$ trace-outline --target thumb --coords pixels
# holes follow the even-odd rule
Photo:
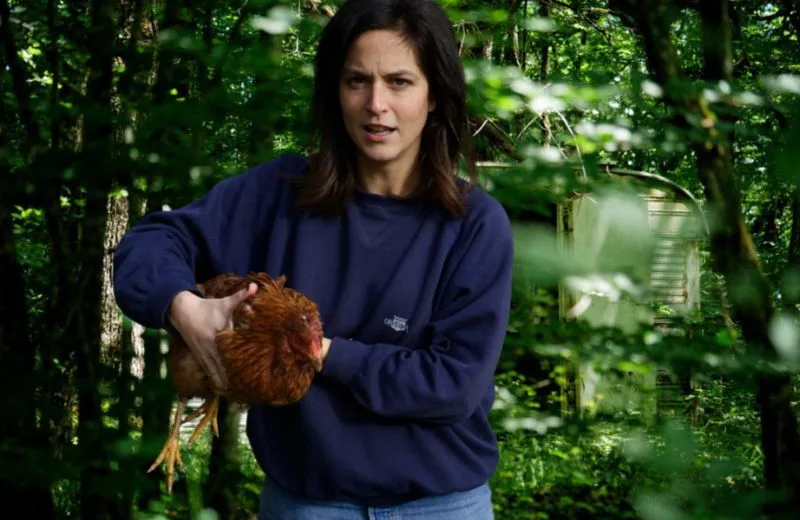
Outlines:
[[[257,289],[257,285],[254,283],[250,283],[248,287],[237,292],[225,299],[225,307],[228,318],[227,328],[233,328],[233,321],[232,321],[234,309],[248,298],[256,293]]]
[[[232,310],[241,303],[256,293],[257,289],[257,285],[254,283],[250,283],[248,287],[237,292],[227,298],[228,307]]]

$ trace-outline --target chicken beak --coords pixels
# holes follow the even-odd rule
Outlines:
[[[320,354],[312,356],[311,359],[314,368],[316,372],[321,372],[323,365],[322,355],[320,352]]]

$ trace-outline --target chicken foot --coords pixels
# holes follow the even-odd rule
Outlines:
[[[186,446],[192,446],[204,429],[210,422],[212,430],[215,436],[219,437],[218,426],[218,417],[217,415],[219,403],[219,397],[214,397],[205,400],[202,406],[192,412],[183,422],[189,422],[199,416],[202,416]]]
[[[180,427],[182,423],[181,417],[186,406],[186,400],[180,400],[177,405],[169,436],[156,460],[147,471],[147,474],[151,472],[163,462],[166,462],[167,486],[168,492],[171,493],[173,481],[174,467],[176,460],[182,472],[185,471],[184,465],[180,455]]]

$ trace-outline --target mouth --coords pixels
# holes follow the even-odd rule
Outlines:
[[[368,138],[373,141],[379,142],[385,140],[392,134],[396,131],[396,128],[386,126],[382,125],[373,125],[365,125],[362,127],[366,133]]]

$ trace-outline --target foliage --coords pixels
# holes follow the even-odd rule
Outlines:
[[[497,376],[497,400],[491,420],[500,440],[501,458],[492,482],[497,519],[640,518],[648,520],[791,517],[796,511],[781,509],[782,497],[766,490],[758,385],[764,376],[789,374],[796,389],[800,347],[796,313],[800,295],[800,200],[797,171],[800,131],[800,12],[795,2],[647,0],[669,19],[670,41],[680,59],[680,75],[670,84],[656,83],[641,24],[623,7],[636,2],[593,0],[442,0],[453,22],[467,73],[471,121],[484,186],[506,207],[514,225],[517,254],[509,332]],[[115,307],[103,293],[103,263],[115,244],[114,223],[132,224],[145,201],[149,210],[179,206],[200,195],[219,180],[281,153],[302,153],[309,143],[307,120],[315,41],[338,1],[249,0],[229,6],[204,0],[57,2],[0,0],[0,122],[0,263],[9,297],[0,308],[1,479],[7,492],[27,500],[26,514],[62,518],[216,518],[207,484],[210,441],[205,436],[185,457],[187,468],[172,496],[164,494],[157,474],[143,473],[164,440],[170,395],[157,336],[149,334],[143,374],[130,376],[130,361],[143,355],[132,346],[129,322],[115,330],[102,313]],[[678,186],[701,203],[713,235],[726,225],[711,205],[696,162],[698,149],[730,146],[743,228],[752,238],[777,313],[765,332],[774,357],[755,347],[733,311],[740,291],[752,290],[752,280],[730,284],[707,237],[697,238],[701,306],[690,311],[652,299],[648,278],[637,271],[656,251],[641,214],[641,193],[652,187]],[[597,256],[573,254],[559,229],[565,203],[581,193],[599,200],[594,239],[607,247]],[[730,80],[709,79],[702,4],[727,6],[733,43]],[[664,319],[670,326],[590,326],[580,308],[580,294]],[[263,476],[245,442],[241,445],[243,485],[234,489],[235,518],[249,518],[255,511]],[[610,167],[659,174],[659,179],[606,174]],[[662,373],[679,382],[666,390],[654,388]],[[123,210],[111,211],[109,195],[125,202]],[[693,99],[695,109],[675,105],[674,99]],[[101,345],[101,332],[117,339]]]
[[[491,482],[496,516],[503,519],[660,518],[753,518],[764,496],[759,492],[761,459],[757,441],[758,420],[751,404],[752,396],[740,391],[733,400],[729,399],[731,385],[718,381],[713,382],[698,397],[700,412],[696,429],[680,421],[667,421],[649,428],[634,425],[624,419],[594,422],[590,424],[565,424],[553,416],[549,425],[536,431],[503,426],[503,417],[529,417],[539,411],[534,390],[517,375],[508,374],[498,377],[499,395],[494,420],[501,439],[501,463]],[[194,517],[208,507],[201,486],[208,471],[209,435],[204,435],[184,456],[187,470],[171,496],[165,495],[150,504],[136,517],[149,520]],[[256,509],[263,475],[245,441],[241,446],[242,465],[247,480],[238,490],[236,518],[248,518]]]

